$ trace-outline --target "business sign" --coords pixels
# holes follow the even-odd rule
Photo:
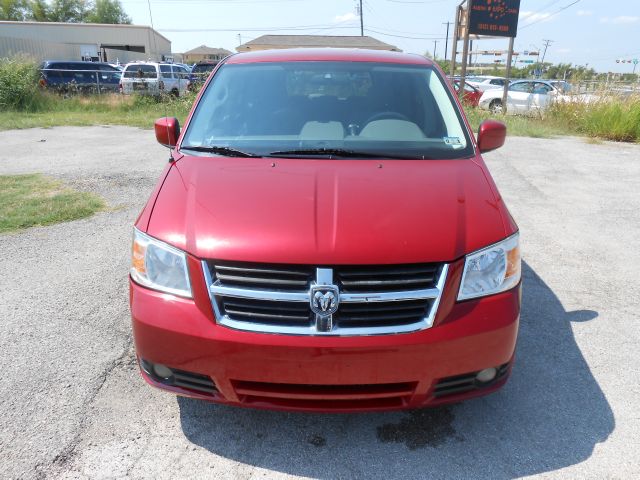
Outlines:
[[[469,21],[469,34],[508,37],[516,37],[520,4],[520,0],[469,0],[470,4]]]

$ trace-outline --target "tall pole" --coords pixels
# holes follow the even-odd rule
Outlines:
[[[362,0],[359,0],[359,6],[360,22],[361,32],[361,36],[364,36],[363,17],[363,13]]]
[[[449,28],[451,22],[447,21],[449,22],[443,22],[443,26],[445,23],[447,27],[445,41],[444,59],[445,61],[447,60],[448,48]]]
[[[458,44],[460,27],[461,11],[461,6],[456,6],[456,14],[454,26],[454,30],[452,43],[451,64],[450,76],[453,77],[455,76],[456,63],[457,57],[457,48]]]
[[[543,41],[545,45],[544,51],[542,57],[541,63],[544,64],[544,60],[546,55],[547,49],[550,44],[553,43],[553,40],[545,39]]]
[[[464,32],[463,47],[462,57],[461,74],[459,91],[464,93],[465,79],[466,81],[467,66],[469,50],[469,27],[470,7],[470,3],[468,0],[466,7],[463,14],[461,14],[461,18],[464,17],[464,24],[465,28]]]
[[[434,48],[433,59],[436,60],[437,58],[436,51],[437,53],[437,46],[438,40],[434,40]]]
[[[510,37],[509,42],[509,46],[507,58],[506,73],[506,79],[503,90],[502,103],[502,113],[506,115],[507,109],[508,92],[509,86],[509,81],[511,73],[511,65],[513,52],[514,42],[514,37]]]
[[[546,54],[548,46],[552,43],[553,43],[553,40],[547,39],[543,39],[544,45],[544,50],[540,64],[540,78],[542,75],[542,71],[544,67],[544,61]]]

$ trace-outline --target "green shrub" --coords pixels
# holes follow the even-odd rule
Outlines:
[[[558,103],[549,108],[549,117],[557,121],[570,125],[579,134],[615,141],[640,142],[640,96],[636,95],[623,98],[611,95],[603,95],[595,100],[588,102],[580,102]]]
[[[0,110],[6,110],[32,112],[42,110],[46,108],[48,104],[48,98],[39,90],[38,83],[40,76],[36,63],[24,57],[16,57],[14,58],[4,58],[0,59]]]

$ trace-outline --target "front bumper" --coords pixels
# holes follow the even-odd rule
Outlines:
[[[144,365],[161,364],[190,375],[211,377],[215,386],[212,392],[165,383],[143,369],[141,374],[149,384],[178,394],[226,404],[274,409],[341,412],[414,408],[454,402],[490,393],[500,388],[508,378],[515,347],[520,309],[520,287],[494,296],[458,303],[455,299],[460,279],[460,265],[452,265],[434,327],[411,333],[374,336],[328,337],[255,333],[230,329],[216,324],[202,275],[195,271],[200,266],[193,261],[190,266],[195,299],[184,299],[146,289],[131,281],[130,294],[133,329],[138,357]],[[491,367],[500,367],[497,379],[483,386],[473,382],[473,373]],[[461,385],[465,388],[442,389],[445,384]]]

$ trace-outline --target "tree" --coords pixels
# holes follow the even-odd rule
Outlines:
[[[30,11],[28,15],[29,20],[40,22],[44,22],[49,21],[50,17],[50,8],[48,4],[45,0],[32,0],[29,5],[29,9]]]
[[[0,20],[15,21],[24,21],[27,17],[28,9],[27,0],[0,0]]]
[[[73,23],[84,22],[89,13],[90,9],[89,1],[83,0],[53,0],[51,3],[51,7],[49,17],[49,21],[58,22],[68,22]]]
[[[120,24],[131,24],[131,19],[125,12],[119,0],[96,0],[94,7],[88,16],[87,21],[91,23]]]

